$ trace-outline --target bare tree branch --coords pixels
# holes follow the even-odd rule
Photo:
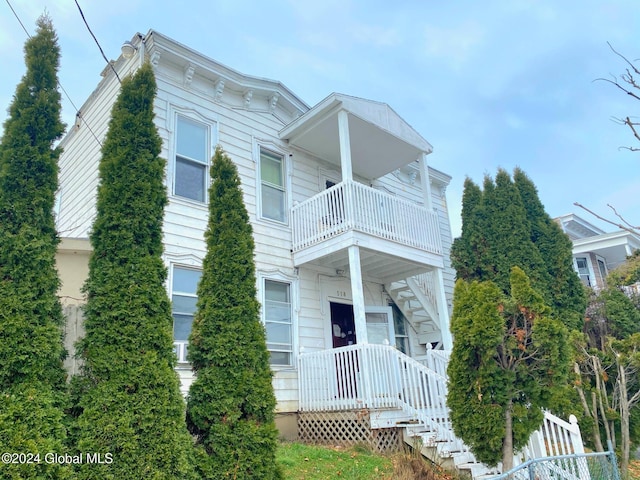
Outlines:
[[[640,234],[640,227],[633,226],[631,225],[619,215],[615,209],[609,205],[608,206],[613,209],[616,214],[626,225],[612,221],[594,212],[578,202],[574,202],[574,205],[586,211],[594,216],[599,219],[605,222],[636,235]]]
[[[635,231],[640,230],[640,226],[635,226],[626,221],[626,219],[619,214],[615,207],[614,207],[610,204],[606,204],[622,222]]]
[[[633,98],[640,101],[640,85],[636,79],[636,76],[640,76],[640,69],[637,67],[623,55],[614,49],[608,41],[607,43],[610,49],[628,65],[624,73],[618,76],[611,74],[611,78],[597,78],[596,81],[603,81],[611,84]],[[640,123],[632,121],[628,115],[625,119],[616,118],[615,121],[628,127],[637,141],[640,142],[640,134],[636,128]],[[620,147],[632,151],[640,151],[640,147]]]

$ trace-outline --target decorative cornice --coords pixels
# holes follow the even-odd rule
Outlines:
[[[153,68],[157,68],[158,67],[161,55],[161,51],[158,49],[156,49],[151,53],[150,58],[150,62]]]
[[[278,100],[280,95],[279,92],[274,92],[269,98],[269,108],[268,106],[269,113],[274,113]]]
[[[195,66],[190,63],[185,67],[184,72],[184,86],[188,87],[192,83],[193,77],[195,73]]]
[[[251,89],[247,90],[246,90],[243,96],[244,101],[243,105],[245,106],[243,107],[248,109],[250,106],[253,94],[253,90]]]
[[[215,91],[214,92],[214,102],[218,103],[221,101],[224,89],[225,83],[225,82],[224,78],[219,78],[216,82],[214,86]]]

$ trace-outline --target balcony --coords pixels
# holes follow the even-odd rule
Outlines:
[[[291,214],[293,242],[292,248],[296,265],[322,260],[323,265],[339,269],[348,266],[345,249],[352,245],[359,245],[366,252],[363,257],[363,274],[368,264],[367,258],[375,256],[378,273],[386,277],[394,276],[395,269],[400,277],[406,277],[434,267],[442,267],[442,247],[437,214],[413,203],[353,181],[346,181],[338,184],[293,207]]]

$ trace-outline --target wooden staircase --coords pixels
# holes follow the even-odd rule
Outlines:
[[[470,473],[474,480],[485,479],[497,475],[501,467],[490,468],[477,462],[467,445],[455,436],[446,404],[447,392],[447,368],[449,352],[429,349],[426,356],[419,361],[409,357],[389,345],[361,344],[332,349],[299,354],[299,412],[367,412],[371,419],[370,429],[402,428],[404,442],[415,447],[426,457],[438,464]],[[522,454],[514,459],[514,466],[527,459],[584,452],[577,421],[565,422],[546,412],[542,428],[532,435],[529,445]]]
[[[436,273],[433,271],[385,285],[386,291],[405,316],[416,333],[420,344],[429,345],[435,349],[441,348],[442,335],[435,295],[435,277]]]

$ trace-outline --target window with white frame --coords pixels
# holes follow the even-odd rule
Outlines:
[[[271,360],[270,361],[271,365],[284,366],[292,366],[292,353],[293,349],[292,344],[292,317],[291,284],[284,282],[276,281],[268,279],[264,279],[264,288],[263,315],[266,333],[267,347],[269,351]]]
[[[188,339],[190,334],[197,303],[197,286],[202,273],[200,270],[174,266],[172,272],[172,308],[174,339],[174,346],[179,362],[187,362],[187,357]]]
[[[261,212],[261,216],[264,218],[284,223],[286,222],[286,190],[285,161],[284,156],[265,149],[260,146],[260,166]]]
[[[208,125],[178,115],[176,133],[176,152],[174,170],[174,195],[202,202],[206,202],[208,156],[209,134]]]
[[[575,257],[575,261],[579,276],[583,284],[589,287],[593,286],[592,285],[590,276],[590,272],[588,264],[586,257]]]

